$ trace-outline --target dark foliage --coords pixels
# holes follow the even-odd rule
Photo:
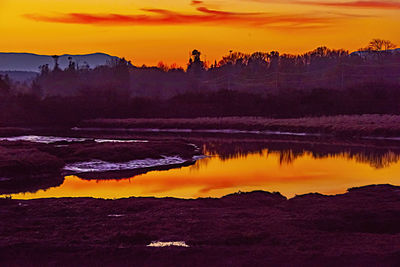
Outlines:
[[[193,50],[186,73],[182,68],[169,67],[161,63],[156,67],[136,67],[124,59],[116,60],[105,66],[101,66],[91,69],[84,67],[78,68],[71,59],[69,67],[64,70],[58,68],[51,70],[46,66],[41,66],[41,74],[34,80],[29,88],[21,89],[22,84],[14,84],[6,77],[0,77],[0,125],[45,124],[72,125],[82,120],[94,118],[163,117],[236,116],[294,117],[345,114],[398,114],[400,99],[399,69],[400,53],[395,50],[376,50],[371,49],[350,54],[343,50],[330,50],[324,46],[302,55],[280,55],[276,50],[269,53],[257,52],[250,55],[236,52],[232,52],[218,63],[216,62],[208,68],[206,63],[201,60],[199,51]]]

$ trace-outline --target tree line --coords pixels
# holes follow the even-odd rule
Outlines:
[[[156,67],[135,66],[124,58],[113,60],[106,65],[91,69],[87,66],[78,66],[71,57],[69,65],[66,69],[60,69],[57,63],[58,57],[54,56],[54,68],[50,69],[48,65],[40,66],[40,74],[29,84],[20,84],[12,81],[7,77],[0,77],[0,96],[3,100],[0,104],[0,123],[6,124],[31,123],[73,124],[82,119],[101,117],[185,117],[208,116],[255,116],[288,117],[370,113],[391,114],[400,114],[400,53],[390,41],[375,39],[370,42],[367,47],[352,53],[342,49],[332,49],[321,47],[309,52],[297,55],[281,54],[276,51],[247,54],[233,51],[211,64],[202,60],[202,53],[196,49],[192,51],[186,70],[175,65],[170,66],[160,63]]]

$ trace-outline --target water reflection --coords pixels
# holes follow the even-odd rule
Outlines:
[[[59,173],[50,173],[48,174],[17,175],[13,177],[0,177],[0,194],[13,194],[21,192],[29,192],[34,193],[40,190],[59,186],[63,184],[64,180],[64,176]]]
[[[175,197],[184,198],[209,197],[219,197],[233,192],[258,190],[273,191],[278,191],[289,197],[299,194],[314,192],[329,194],[343,193],[349,188],[362,185],[388,183],[396,185],[400,184],[400,152],[397,147],[378,146],[373,144],[359,145],[347,144],[346,146],[334,144],[282,142],[268,142],[237,140],[238,141],[214,140],[204,143],[203,149],[210,157],[199,160],[191,166],[163,171],[153,171],[125,179],[107,180],[84,180],[77,176],[67,176],[61,186],[39,191],[35,193],[15,194],[13,198],[72,197],[86,197],[117,198],[135,196]]]
[[[362,163],[370,164],[373,168],[384,168],[396,163],[400,160],[400,148],[395,146],[379,146],[371,144],[358,145],[350,144],[345,145],[316,143],[275,142],[226,142],[227,141],[220,142],[210,142],[203,145],[204,154],[218,156],[221,160],[226,160],[244,157],[249,154],[259,153],[261,156],[266,150],[267,154],[279,154],[279,164],[284,165],[292,164],[298,158],[304,157],[304,155],[309,154],[316,159],[339,156],[351,160]]]

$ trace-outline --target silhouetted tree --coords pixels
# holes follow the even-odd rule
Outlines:
[[[260,71],[265,71],[268,65],[267,61],[268,59],[268,53],[260,52],[256,52],[252,54],[251,54],[249,58],[248,59],[248,65],[251,66],[253,71],[257,70]]]
[[[396,45],[394,44],[389,40],[378,39],[374,39],[370,41],[368,47],[369,48],[373,51],[385,51],[396,48]]]
[[[75,72],[76,68],[76,64],[73,60],[72,57],[68,57],[69,64],[67,70],[67,71],[71,72]]]
[[[53,71],[58,71],[60,70],[58,60],[59,60],[59,56],[57,55],[53,55],[52,57],[54,61],[54,67]]]
[[[157,65],[157,68],[164,72],[168,72],[169,68],[168,65],[164,64],[161,60]]]
[[[250,56],[251,55],[239,52],[230,52],[229,55],[225,56],[219,61],[218,66],[222,66],[230,64],[231,65],[241,65],[241,66],[249,64],[248,63]],[[215,67],[217,66],[215,61]]]
[[[274,72],[278,71],[279,65],[279,52],[277,51],[271,51],[268,56],[270,61],[269,69]]]
[[[387,51],[385,50],[395,49],[397,46],[389,40],[384,40],[383,43],[384,50]]]
[[[40,74],[42,76],[44,76],[48,74],[50,70],[49,71],[49,66],[50,65],[47,64],[39,66]]]
[[[197,73],[204,70],[205,68],[204,62],[202,61],[201,60],[200,55],[201,57],[201,52],[195,49],[195,50],[192,51],[191,56],[189,60],[188,68],[188,72],[192,72]]]
[[[202,61],[200,59],[201,52],[195,49],[195,50],[192,51],[193,61],[194,63]]]

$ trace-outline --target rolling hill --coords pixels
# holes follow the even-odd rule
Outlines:
[[[0,53],[0,71],[14,71],[35,72],[39,72],[39,66],[49,64],[50,69],[54,68],[54,61],[51,55],[40,55],[29,53]],[[77,55],[70,55],[68,54],[60,55],[59,60],[59,65],[61,69],[65,69],[68,66],[69,62],[68,58],[71,57],[74,62],[79,66],[82,66],[88,64],[90,68],[93,68],[100,65],[104,65],[108,62],[113,59],[118,59],[117,57],[111,56],[107,54],[101,53],[93,53],[95,54]]]

